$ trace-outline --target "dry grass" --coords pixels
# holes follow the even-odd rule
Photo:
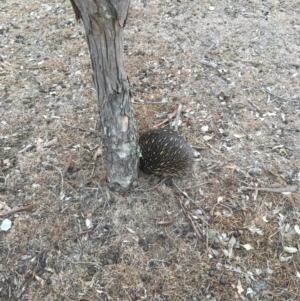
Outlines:
[[[6,217],[13,221],[11,229],[0,233],[0,300],[219,300],[298,300],[300,275],[299,244],[300,210],[299,205],[300,157],[299,42],[300,6],[294,1],[240,1],[236,4],[222,0],[217,5],[192,1],[132,1],[130,18],[125,33],[126,69],[131,83],[137,127],[142,131],[164,119],[180,101],[183,105],[181,133],[202,154],[195,166],[193,176],[175,182],[185,195],[168,182],[151,189],[159,179],[141,176],[130,192],[123,195],[114,194],[106,189],[103,160],[92,161],[93,155],[100,143],[101,134],[98,130],[98,110],[83,27],[75,22],[70,2],[15,2],[8,0],[0,4],[1,21],[0,90],[0,208],[33,205],[32,211],[19,211]],[[259,190],[245,190],[244,187],[275,188],[297,186],[294,192],[281,193]],[[74,160],[64,178],[62,172],[71,152]],[[217,64],[216,68],[201,64],[202,59]],[[93,227],[88,229],[87,218],[92,219]]]

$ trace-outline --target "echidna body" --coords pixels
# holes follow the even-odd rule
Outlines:
[[[171,176],[179,177],[185,174],[191,169],[193,161],[193,153],[191,148],[177,132],[167,129],[154,129],[156,130],[151,130],[141,135],[139,139],[139,143],[142,156],[140,161],[141,169],[144,173],[153,174],[164,177]]]

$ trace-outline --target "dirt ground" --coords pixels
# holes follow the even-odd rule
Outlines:
[[[300,1],[254,0],[191,1],[133,0],[125,32],[124,47],[127,74],[130,80],[137,128],[141,131],[160,122],[181,103],[183,107],[179,131],[200,154],[191,176],[158,185],[159,179],[141,174],[131,191],[121,195],[106,189],[104,163],[100,155],[96,161],[92,159],[101,143],[98,108],[83,25],[75,22],[74,13],[69,1],[24,1],[2,0],[0,7],[0,226],[6,217],[13,223],[8,231],[0,231],[0,300],[154,300],[158,301],[197,300],[299,300],[300,268],[300,195]],[[71,153],[73,157],[71,167],[63,177],[63,169]]]

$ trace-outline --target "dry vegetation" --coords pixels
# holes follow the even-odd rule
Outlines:
[[[252,0],[230,1],[143,1],[133,0],[125,34],[124,47],[127,72],[131,83],[137,127],[141,131],[164,119],[180,101],[183,106],[181,133],[200,153],[200,159],[196,162],[193,176],[175,181],[181,192],[170,182],[154,187],[159,179],[141,176],[130,192],[124,195],[113,194],[106,189],[102,157],[93,162],[93,156],[101,141],[98,122],[98,110],[83,26],[76,23],[69,1],[21,1],[5,0],[0,2],[0,211],[27,208],[0,217],[0,225],[5,217],[12,221],[11,230],[0,232],[0,300],[153,300],[162,301],[191,300],[299,300],[300,264],[300,204],[299,190],[300,172],[300,8],[299,1]],[[64,177],[62,171],[71,152],[73,155],[72,165]]]

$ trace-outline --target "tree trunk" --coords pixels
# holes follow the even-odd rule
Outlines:
[[[138,161],[137,148],[137,138],[130,98],[130,89],[124,67],[123,54],[123,31],[128,13],[129,9],[130,0],[70,0],[74,9],[77,20],[82,19],[84,24],[94,73],[93,77],[97,92],[101,123],[103,134],[104,153],[106,166],[106,177],[109,188],[116,191],[126,191],[137,177],[137,165]]]

